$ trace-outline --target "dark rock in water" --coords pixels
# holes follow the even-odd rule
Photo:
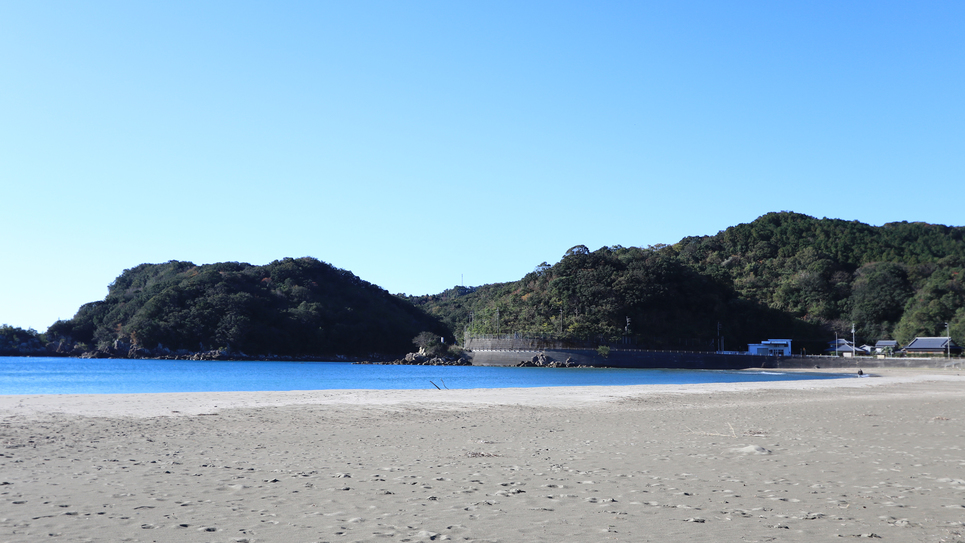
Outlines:
[[[543,367],[552,368],[575,367],[586,367],[574,364],[571,357],[569,357],[563,362],[556,361],[543,353],[534,356],[528,361],[522,361],[515,367]]]
[[[471,360],[465,357],[434,357],[430,358],[420,353],[408,353],[404,358],[386,362],[370,362],[375,364],[392,365],[421,365],[444,366],[472,366]]]
[[[428,360],[426,356],[420,353],[408,353],[404,359],[407,364],[419,365],[424,364]]]
[[[545,355],[545,353],[540,353],[537,355],[535,355],[527,362],[524,361],[522,364],[526,364],[527,367],[554,367],[555,362],[552,358]]]

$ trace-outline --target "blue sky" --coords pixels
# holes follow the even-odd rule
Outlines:
[[[901,220],[965,225],[965,4],[958,2],[219,2],[0,2],[0,227],[6,236],[0,269],[0,322],[43,330],[59,318],[70,318],[81,304],[104,298],[109,283],[127,267],[170,260],[267,262],[284,257],[314,256],[396,293],[432,294],[458,284],[477,285],[518,279],[542,262],[556,263],[569,247],[673,243],[688,235],[709,235],[775,210],[880,224]]]

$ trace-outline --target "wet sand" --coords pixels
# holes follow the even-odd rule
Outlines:
[[[874,370],[879,376],[859,379],[704,385],[465,390],[266,392],[117,395],[0,396],[0,541],[513,541],[813,541],[865,539],[896,541],[965,541],[965,376],[958,370]]]

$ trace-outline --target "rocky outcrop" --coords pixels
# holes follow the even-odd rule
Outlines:
[[[562,362],[555,360],[544,353],[539,353],[538,355],[534,355],[529,361],[522,361],[515,366],[518,367],[546,367],[550,368],[587,367],[573,363],[571,356]]]
[[[9,349],[9,353],[0,353],[10,356],[27,356],[34,355],[72,357],[88,359],[143,359],[213,361],[217,360],[230,361],[248,360],[255,361],[337,361],[370,364],[394,364],[452,366],[472,365],[468,353],[464,353],[460,356],[435,356],[418,353],[409,353],[404,358],[395,360],[381,359],[379,354],[372,354],[366,361],[361,361],[357,358],[343,355],[307,356],[273,355],[250,355],[225,348],[206,351],[193,352],[185,350],[172,350],[159,344],[155,349],[148,349],[118,339],[97,349],[90,349],[86,344],[72,342],[68,338],[44,344],[24,345],[19,350]]]
[[[64,339],[44,344],[44,355],[52,357],[82,357],[88,350],[86,345],[69,341]]]
[[[109,352],[102,350],[95,350],[93,351],[87,351],[81,354],[79,358],[90,359],[94,359],[113,358]]]
[[[458,357],[441,357],[437,356],[433,357],[420,353],[408,353],[404,358],[391,361],[377,362],[362,361],[354,363],[371,364],[394,365],[419,365],[442,366],[472,366],[471,360],[465,355]]]

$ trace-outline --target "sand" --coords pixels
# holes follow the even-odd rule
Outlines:
[[[0,396],[0,541],[216,541],[220,542],[405,541],[829,541],[879,539],[886,541],[965,542],[965,375],[956,370],[874,370],[879,376],[858,379],[684,386],[589,387],[493,390],[337,391],[48,396]]]

